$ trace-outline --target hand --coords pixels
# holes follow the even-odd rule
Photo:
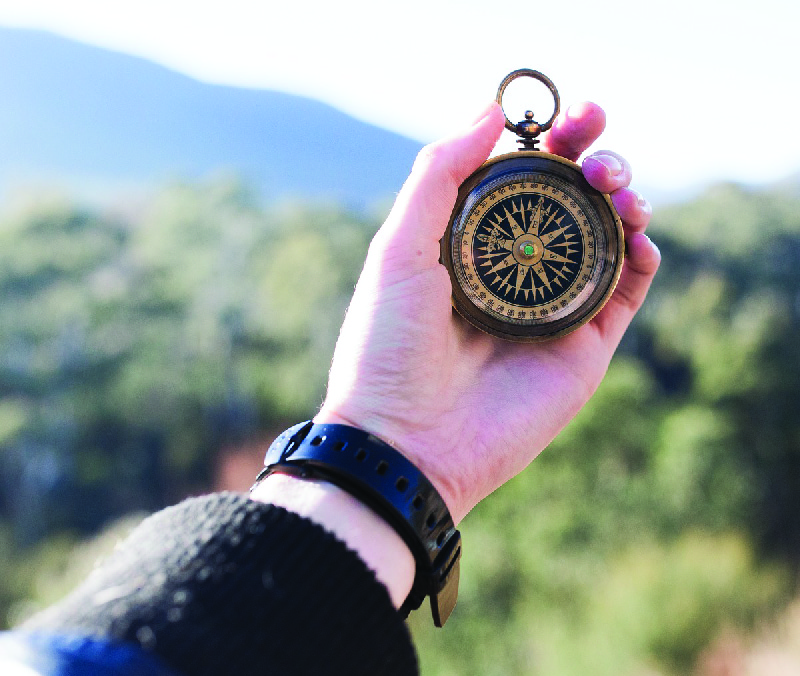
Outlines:
[[[585,178],[600,191],[609,193],[624,225],[627,253],[618,287],[605,307],[592,321],[564,338],[541,344],[520,344],[501,341],[472,328],[451,310],[451,280],[439,260],[439,242],[448,223],[460,184],[485,160],[502,132],[504,117],[494,102],[467,131],[424,148],[386,221],[373,240],[335,349],[326,399],[315,421],[344,423],[365,429],[395,446],[429,477],[445,500],[456,523],[483,498],[527,466],[584,405],[600,383],[618,343],[645,296],[660,261],[658,250],[643,233],[652,211],[646,201],[628,187],[632,176],[628,163],[615,153],[601,151],[583,160]],[[600,135],[606,122],[602,109],[586,102],[570,108],[543,138],[542,149],[575,160]]]

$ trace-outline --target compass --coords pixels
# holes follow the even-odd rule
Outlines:
[[[535,70],[521,69],[509,74],[498,88],[497,101],[501,104],[506,86],[517,77],[533,77],[549,88],[555,103],[553,115],[543,124],[536,123],[530,110],[516,126],[506,118],[506,128],[519,135],[520,150],[488,160],[460,186],[457,200],[441,245],[441,260],[450,273],[453,306],[463,318],[486,333],[517,342],[538,342],[566,335],[592,319],[611,296],[620,274],[624,255],[624,238],[621,221],[609,197],[588,185],[578,164],[536,149],[539,134],[550,128],[559,111],[559,95],[549,78]]]

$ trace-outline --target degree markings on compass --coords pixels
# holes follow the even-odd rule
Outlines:
[[[469,260],[463,260],[465,290],[485,295],[479,302],[493,313],[523,318],[523,312],[529,310],[531,318],[553,314],[568,306],[570,301],[560,295],[579,292],[575,277],[593,269],[596,247],[585,215],[575,202],[557,188],[536,183],[509,183],[496,189],[494,199],[488,196],[471,212],[463,234],[462,246],[470,252]],[[514,252],[514,246],[525,234],[537,236],[543,246],[539,259],[534,266],[520,264]],[[502,304],[492,308],[489,296],[495,294]],[[483,292],[474,285],[478,280],[485,285]],[[547,307],[539,309],[541,303],[548,303]]]

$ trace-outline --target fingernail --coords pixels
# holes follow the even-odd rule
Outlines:
[[[612,176],[617,176],[623,172],[624,168],[621,162],[614,156],[606,154],[595,154],[587,158],[587,160],[595,160],[605,166],[606,168]]]
[[[590,105],[586,102],[582,102],[578,103],[575,103],[569,106],[566,111],[565,116],[570,119],[575,119],[582,118],[587,112],[587,105]]]
[[[581,112],[575,105],[571,105],[566,111],[564,115],[565,118],[574,119],[581,117]]]
[[[495,101],[491,101],[490,103],[486,105],[479,115],[475,118],[473,122],[473,126],[477,125],[483,120],[490,115],[496,103]]]
[[[646,208],[649,207],[649,203],[647,199],[636,190],[630,189],[632,193],[636,196],[637,200],[638,206],[642,208]]]

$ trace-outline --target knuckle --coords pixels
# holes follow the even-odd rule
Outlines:
[[[420,151],[415,161],[414,166],[415,170],[435,169],[439,167],[445,162],[446,154],[446,147],[440,142],[434,142],[423,147]]]

